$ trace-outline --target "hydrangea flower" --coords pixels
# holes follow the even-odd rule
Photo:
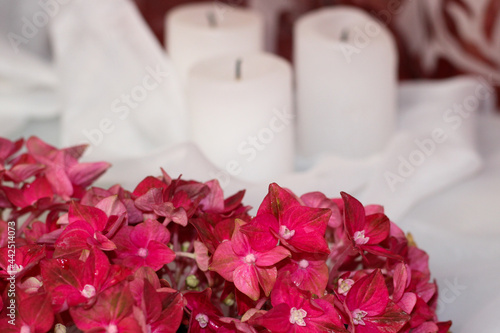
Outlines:
[[[108,188],[90,187],[93,181],[109,167],[107,162],[81,163],[77,160],[84,153],[85,146],[57,149],[34,137],[24,141],[0,140],[0,332],[35,333],[75,331],[117,333],[125,332],[172,333],[182,327],[190,332],[247,333],[270,332],[405,333],[447,333],[452,322],[439,322],[436,313],[438,289],[429,269],[429,256],[384,214],[383,207],[376,205],[365,206],[352,196],[341,192],[341,198],[329,198],[318,191],[299,196],[275,183],[271,185],[255,216],[249,216],[250,207],[243,204],[244,189],[226,198],[217,180],[205,182],[172,178],[161,168],[161,176],[147,176],[131,191],[117,184]]]
[[[264,291],[264,293],[268,296],[274,285],[277,275],[277,269],[275,265],[282,260],[291,255],[289,251],[281,246],[276,246],[271,249],[262,252],[254,250],[250,245],[248,237],[241,232],[240,227],[245,224],[242,220],[237,220],[236,225],[231,241],[227,241],[220,244],[215,251],[210,269],[218,273],[227,280],[234,283],[237,289],[254,300],[258,299],[260,295],[260,290],[259,285]]]

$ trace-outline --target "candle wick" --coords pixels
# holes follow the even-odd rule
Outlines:
[[[236,60],[235,70],[235,74],[236,80],[241,80],[242,72],[242,59],[240,58]]]
[[[207,19],[210,27],[217,27],[217,21],[216,16],[214,12],[211,11],[207,13]]]
[[[342,42],[347,42],[349,39],[349,31],[347,29],[343,29],[341,32],[341,34],[340,38]]]

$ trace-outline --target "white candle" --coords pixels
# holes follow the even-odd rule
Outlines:
[[[394,132],[396,116],[397,60],[395,43],[389,31],[377,21],[364,12],[352,7],[336,6],[311,12],[300,18],[295,27],[295,57],[297,81],[298,127],[299,150],[302,156],[313,157],[323,153],[331,153],[341,156],[355,158],[369,156],[382,150]]]
[[[196,64],[190,73],[187,86],[188,106],[190,117],[190,132],[192,139],[215,165],[222,169],[229,176],[234,176],[249,181],[269,181],[276,176],[293,170],[294,154],[294,118],[292,108],[292,70],[290,64],[285,60],[273,55],[261,53],[241,57],[225,56],[208,59]]]
[[[263,51],[263,43],[264,27],[263,20],[257,12],[247,9],[226,5],[218,1],[208,3],[199,3],[183,5],[175,8],[167,15],[166,30],[166,43],[168,52],[179,71],[181,79],[184,83],[189,71],[194,64],[206,58],[227,54],[243,54]]]

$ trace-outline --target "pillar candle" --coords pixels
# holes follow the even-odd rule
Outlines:
[[[298,141],[300,154],[304,157],[313,157],[326,153],[330,153],[349,158],[362,158],[376,153],[382,150],[394,132],[396,116],[397,58],[395,43],[391,34],[384,26],[364,12],[353,7],[342,6],[324,8],[309,13],[300,18],[295,27],[295,45],[294,54],[296,65],[298,117]]]
[[[178,70],[182,81],[185,82],[189,71],[196,62],[209,57],[227,54],[243,54],[263,51],[264,45],[263,37],[264,26],[262,17],[256,12],[251,10],[228,5],[218,1],[206,3],[198,3],[182,5],[171,10],[166,19],[166,40],[167,50]]]
[[[196,64],[190,73],[187,85],[188,107],[190,118],[190,133],[192,139],[215,165],[222,169],[229,176],[234,176],[247,181],[270,181],[273,177],[293,170],[294,154],[294,117],[292,109],[292,70],[288,61],[273,55],[261,53],[241,57],[225,56],[207,59]]]

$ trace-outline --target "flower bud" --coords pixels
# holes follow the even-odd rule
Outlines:
[[[190,288],[194,289],[194,288],[198,287],[198,286],[200,282],[198,278],[194,275],[188,275],[186,279],[186,285]]]
[[[235,298],[233,293],[229,294],[223,301],[225,305],[229,306],[233,306],[235,303]]]
[[[181,249],[183,252],[187,252],[188,251],[191,244],[191,242],[187,241],[183,242],[181,245]]]
[[[59,323],[55,325],[54,333],[66,333],[67,329],[65,328],[67,327]]]

